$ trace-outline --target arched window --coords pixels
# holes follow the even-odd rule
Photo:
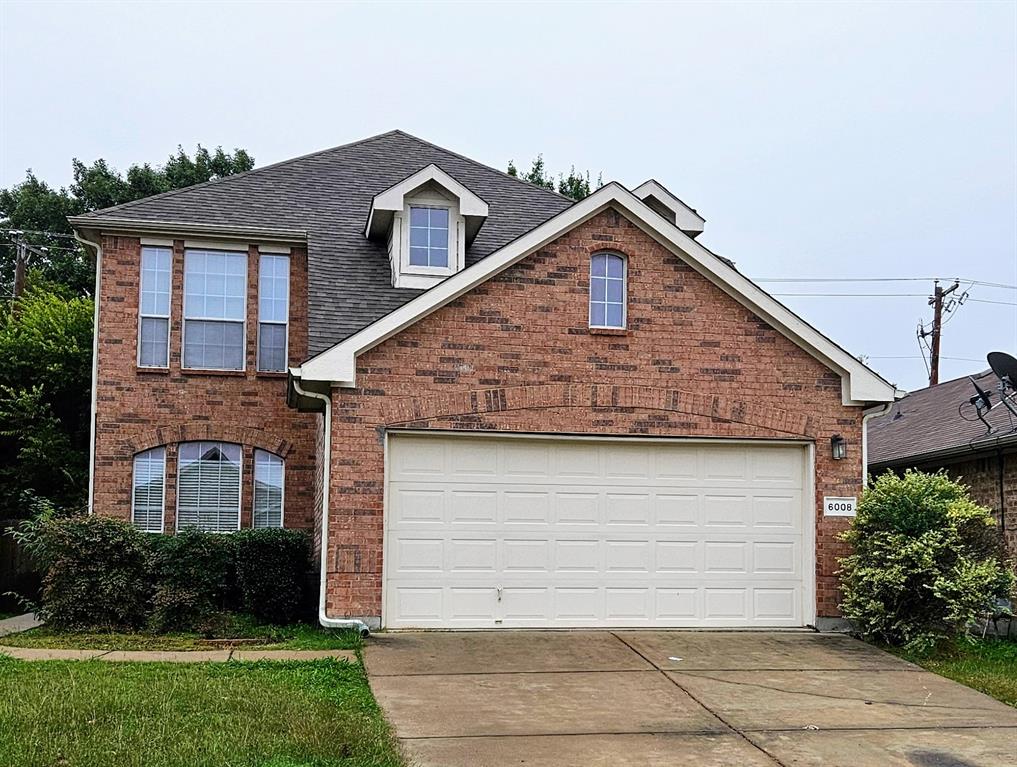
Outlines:
[[[132,501],[132,524],[139,529],[148,532],[162,533],[164,528],[165,462],[165,447],[158,447],[137,454],[134,458]]]
[[[210,532],[231,532],[240,528],[240,511],[242,452],[241,445],[219,442],[189,442],[180,444],[177,477],[177,528],[193,527]]]
[[[283,527],[284,471],[284,459],[260,449],[254,452],[254,489],[252,526],[256,528],[272,527],[279,528]]]
[[[626,266],[625,257],[612,253],[598,253],[591,256],[590,273],[590,294],[589,323],[591,328],[624,328],[626,324]]]

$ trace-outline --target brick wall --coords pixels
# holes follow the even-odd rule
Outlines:
[[[380,616],[385,427],[580,433],[606,435],[717,436],[816,440],[817,604],[819,616],[838,615],[837,558],[846,551],[835,535],[847,526],[846,519],[821,517],[822,495],[859,495],[861,487],[861,411],[842,406],[840,379],[614,211],[609,209],[477,288],[361,356],[358,363],[358,389],[333,390],[333,446],[329,520],[327,603],[330,616]],[[587,328],[589,254],[606,248],[628,256],[628,331],[595,334]],[[831,459],[829,441],[836,432],[848,439],[848,459]]]
[[[254,448],[260,448],[282,455],[286,461],[284,526],[296,528],[312,527],[314,513],[315,437],[320,417],[286,408],[286,374],[256,373],[258,253],[256,246],[249,247],[246,372],[202,373],[181,370],[183,287],[183,241],[175,241],[173,250],[169,369],[144,371],[136,366],[140,267],[140,239],[104,235],[100,299],[94,505],[95,513],[129,520],[134,454],[157,445],[167,445],[165,525],[168,532],[175,528],[177,444],[182,441],[207,439],[234,442],[244,445],[241,527],[251,525]],[[291,289],[289,339],[289,361],[296,365],[307,356],[306,252],[295,248],[291,254]]]

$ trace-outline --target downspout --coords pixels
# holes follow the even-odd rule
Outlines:
[[[88,503],[87,508],[89,516],[94,513],[94,481],[97,402],[98,364],[99,343],[98,339],[102,257],[101,243],[88,240],[79,236],[77,230],[72,230],[74,239],[83,245],[94,249],[96,256],[95,267],[96,271],[95,280],[93,322],[93,338],[91,384],[89,462],[88,485]]]
[[[331,453],[331,398],[327,395],[303,389],[296,377],[291,376],[291,382],[295,391],[302,396],[319,400],[324,403],[323,436],[323,450],[324,458],[322,472],[322,518],[320,548],[320,575],[318,619],[321,625],[328,628],[355,629],[363,638],[369,635],[370,629],[363,621],[356,619],[338,619],[328,617],[326,613],[326,590],[329,532],[329,508]]]
[[[886,415],[892,407],[895,402],[890,402],[863,411],[862,426],[862,473],[863,487],[867,487],[868,477],[867,423],[870,418]]]

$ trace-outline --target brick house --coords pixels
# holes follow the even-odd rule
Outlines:
[[[894,388],[696,241],[705,220],[653,180],[631,190],[612,182],[576,203],[398,131],[355,143],[72,219],[76,232],[98,255],[96,371],[90,503],[94,513],[131,520],[145,530],[170,532],[188,524],[219,532],[266,524],[313,530],[321,564],[320,620],[327,626],[357,619],[372,627],[824,626],[838,617],[837,562],[846,518],[825,512],[824,499],[858,496],[863,480],[866,420],[895,399]]]
[[[968,400],[976,393],[968,376],[907,393],[886,415],[872,420],[869,426],[868,471],[874,476],[889,470],[900,472],[912,468],[927,471],[945,470],[949,475],[969,486],[971,496],[980,504],[992,509],[1009,555],[1017,559],[1017,436],[1007,409],[997,406],[986,418],[992,433],[977,418]],[[993,392],[993,404],[999,403],[994,390],[998,379],[987,369],[971,376],[983,390]]]

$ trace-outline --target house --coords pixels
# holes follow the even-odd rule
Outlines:
[[[931,471],[942,470],[970,487],[970,493],[978,503],[992,509],[1009,554],[1017,559],[1017,420],[1003,407],[998,406],[985,417],[993,433],[977,417],[970,400],[976,393],[972,380],[983,390],[993,393],[993,404],[998,403],[995,391],[999,379],[989,370],[911,392],[895,404],[885,416],[869,421],[868,471],[874,476],[889,470],[901,472],[909,468]]]
[[[667,626],[715,627],[829,625],[838,618],[837,563],[847,511],[863,485],[865,421],[893,401],[896,389],[698,242],[705,220],[655,180],[631,189],[611,182],[578,203],[401,132],[395,132],[71,219],[77,234],[98,256],[96,371],[90,502],[94,513],[130,520],[145,530],[170,532],[185,524],[222,532],[266,524],[313,530],[321,561],[321,621],[328,626],[351,620],[392,628]]]

